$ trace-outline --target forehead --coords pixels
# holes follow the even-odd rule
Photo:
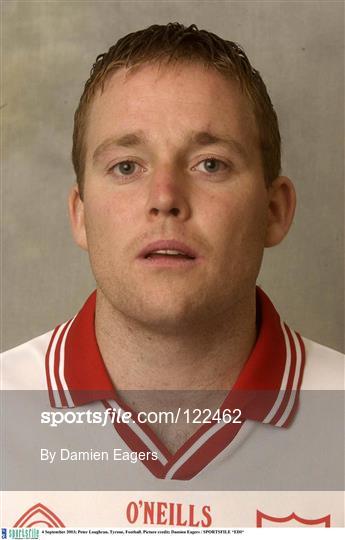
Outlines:
[[[188,131],[210,131],[220,136],[229,135],[248,145],[257,144],[258,134],[253,110],[249,100],[243,93],[238,82],[212,68],[196,63],[179,63],[172,65],[145,64],[133,69],[122,68],[111,75],[105,83],[103,92],[98,90],[90,105],[86,137],[88,154],[104,139],[113,135],[129,133],[140,130],[145,132],[148,139],[157,140],[163,138],[169,139],[173,144],[179,144]]]

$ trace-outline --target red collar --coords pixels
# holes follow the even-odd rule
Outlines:
[[[259,325],[259,332],[257,340],[233,387],[222,405],[221,410],[238,408],[242,410],[241,418],[270,424],[285,428],[291,421],[297,409],[298,396],[302,380],[305,358],[304,345],[300,336],[283,323],[269,299],[261,289],[257,288],[257,309]],[[94,327],[96,296],[95,290],[75,318],[59,326],[54,331],[46,355],[46,371],[49,394],[52,407],[74,407],[101,400],[107,406],[129,410],[118,398],[104,364],[97,344]],[[160,478],[189,479],[197,474],[208,465],[222,452],[232,444],[233,440],[245,424],[216,422],[211,424],[204,424],[173,456],[146,425],[137,425],[124,424],[114,426],[129,447],[134,451],[146,451],[156,449],[161,457],[158,461],[144,462],[154,475]]]

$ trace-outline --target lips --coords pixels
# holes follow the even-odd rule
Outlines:
[[[139,254],[139,258],[148,260],[157,259],[164,259],[162,258],[173,260],[173,259],[188,260],[194,260],[198,257],[195,251],[187,245],[179,241],[173,240],[158,240],[160,241],[153,242],[145,246],[143,250]]]

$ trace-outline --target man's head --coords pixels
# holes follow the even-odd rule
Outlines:
[[[117,56],[124,50],[122,64],[105,74],[100,60],[97,69],[104,84],[99,83],[79,111],[84,107],[84,132],[76,131],[75,161],[79,180],[70,197],[70,211],[75,241],[88,252],[99,291],[98,297],[110,314],[114,311],[161,331],[175,332],[189,326],[214,325],[253,302],[264,247],[278,244],[289,229],[295,205],[294,190],[289,179],[279,176],[280,159],[271,160],[269,148],[279,156],[279,134],[275,114],[268,97],[263,101],[257,88],[257,101],[265,102],[259,114],[245,80],[251,76],[263,93],[265,87],[236,45],[230,45],[236,53],[236,77],[203,58],[208,40],[217,41],[219,49],[222,40],[205,33],[199,55],[188,58],[189,42],[198,32],[194,27],[187,32],[178,25],[150,29],[154,36],[146,48],[140,32],[138,38],[146,61],[139,62],[141,48],[131,45],[132,54],[128,54],[128,41],[136,42],[133,36],[119,42]],[[178,50],[187,49],[182,60],[179,55],[149,61],[145,50],[159,50],[158,34],[164,44],[172,33],[174,42],[179,31],[185,42]],[[263,140],[262,118],[266,109],[273,127],[268,139]],[[221,66],[221,52],[213,57],[215,64]],[[228,53],[224,44],[223,56]]]
[[[88,128],[88,114],[91,102],[97,92],[103,90],[106,82],[115,72],[124,67],[130,70],[147,63],[167,64],[195,62],[216,70],[228,79],[237,81],[246,96],[253,111],[258,129],[260,150],[265,179],[268,186],[279,174],[281,166],[280,145],[280,137],[277,117],[263,81],[258,71],[252,67],[245,53],[238,44],[225,40],[206,30],[199,30],[194,24],[187,28],[180,23],[170,23],[166,25],[154,25],[123,37],[105,53],[98,56],[92,68],[90,77],[86,83],[75,116],[72,157],[81,196],[83,191],[86,144],[86,136]]]

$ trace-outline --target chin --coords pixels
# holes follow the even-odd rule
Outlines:
[[[169,334],[183,331],[184,329],[189,331],[194,327],[208,326],[213,318],[223,309],[224,299],[224,290],[214,289],[210,292],[209,287],[189,283],[189,286],[173,283],[156,284],[131,283],[131,288],[123,281],[114,288],[114,283],[108,281],[101,287],[103,300],[113,312],[121,314],[127,320],[157,332]]]
[[[186,298],[178,300],[170,295],[161,295],[160,298],[149,298],[145,297],[140,299],[136,298],[131,301],[129,298],[122,312],[127,318],[135,321],[140,325],[159,333],[168,334],[175,334],[188,327],[189,329],[198,321],[202,318],[202,306],[199,306],[194,302]]]
[[[178,304],[172,305],[171,303],[162,301],[158,304],[146,303],[143,304],[141,309],[136,318],[142,324],[148,327],[154,328],[163,332],[174,332],[178,331],[182,328],[190,325],[196,317],[194,311],[190,306]]]

